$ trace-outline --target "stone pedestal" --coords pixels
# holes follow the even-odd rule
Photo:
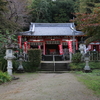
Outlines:
[[[12,60],[9,60],[8,58],[7,63],[7,71],[10,76],[12,76],[12,67],[13,69],[12,64]]]
[[[7,71],[10,76],[12,76],[12,68],[13,70],[12,63],[12,59],[13,59],[17,58],[13,55],[13,50],[11,49],[7,49],[6,52],[6,56],[3,58],[7,60]]]

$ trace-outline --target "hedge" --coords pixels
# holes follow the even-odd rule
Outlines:
[[[27,62],[23,62],[24,70],[28,72],[32,72],[37,71],[38,68],[40,64],[41,58],[41,50],[39,49],[30,49],[29,51],[28,49],[28,53],[29,61]]]

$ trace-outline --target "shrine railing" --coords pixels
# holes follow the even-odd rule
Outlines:
[[[100,52],[96,51],[91,51],[89,52],[90,56],[90,61],[100,61]]]
[[[43,55],[42,58],[43,61],[63,61],[70,60],[70,54],[66,55]]]

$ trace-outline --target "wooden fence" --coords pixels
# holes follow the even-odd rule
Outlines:
[[[90,53],[89,51],[90,57],[90,61],[100,61],[100,52],[95,51],[91,51]]]

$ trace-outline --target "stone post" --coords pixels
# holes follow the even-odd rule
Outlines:
[[[72,61],[72,53],[70,51],[69,55],[70,57],[70,61]]]

